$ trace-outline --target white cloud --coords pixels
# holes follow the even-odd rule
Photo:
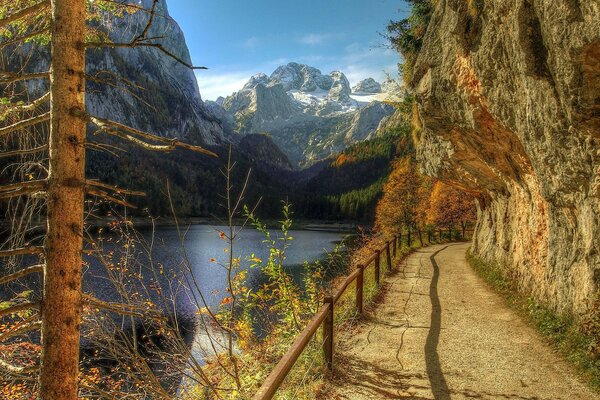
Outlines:
[[[242,47],[249,49],[251,49],[257,47],[260,42],[258,38],[254,36],[248,38],[244,41],[242,43]]]
[[[298,42],[302,44],[309,45],[317,45],[322,44],[329,41],[339,39],[343,36],[339,34],[321,33],[308,33],[298,38]]]
[[[371,77],[380,83],[384,81],[388,74],[393,77],[397,76],[397,66],[393,64],[381,67],[375,67],[370,65],[350,64],[341,67],[340,70],[345,73],[346,76],[350,82],[351,86],[353,86],[361,80]]]
[[[221,95],[225,97],[242,88],[249,78],[254,73],[248,73],[247,71],[241,72],[219,73],[215,73],[207,71],[196,71],[196,76],[201,95],[204,100],[214,100]]]

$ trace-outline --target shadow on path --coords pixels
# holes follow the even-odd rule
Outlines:
[[[430,328],[425,345],[425,357],[427,373],[435,400],[451,400],[450,392],[441,368],[437,348],[439,341],[441,326],[441,314],[442,316],[441,304],[438,295],[437,287],[440,273],[438,264],[435,259],[436,255],[448,247],[446,246],[431,255],[430,260],[433,267],[433,275],[431,280],[429,294],[432,307]]]

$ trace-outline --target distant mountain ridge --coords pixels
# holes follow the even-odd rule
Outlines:
[[[383,101],[387,95],[385,91],[393,86],[382,85],[371,78],[358,82],[353,91],[345,74],[337,70],[325,75],[317,68],[303,64],[291,62],[275,69],[270,76],[263,73],[252,76],[240,91],[234,93],[226,98],[219,98],[216,102],[207,101],[206,105],[228,130],[240,135],[267,133],[286,155],[295,167],[305,167],[336,153],[357,142],[374,137],[380,124],[393,114],[394,108]]]

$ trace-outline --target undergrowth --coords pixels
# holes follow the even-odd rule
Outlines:
[[[522,315],[532,324],[551,346],[573,365],[594,391],[600,392],[600,355],[598,351],[600,340],[600,301],[598,298],[589,314],[578,318],[571,314],[559,314],[546,305],[519,291],[514,282],[507,275],[503,266],[497,263],[485,261],[469,252],[468,259],[470,264],[488,284],[505,298],[508,304]]]

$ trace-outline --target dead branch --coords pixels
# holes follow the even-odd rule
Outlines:
[[[155,17],[156,11],[156,7],[158,3],[158,0],[153,0],[153,3],[150,11],[150,15],[147,23],[144,29],[132,42],[137,42],[145,39],[147,34],[153,23]]]
[[[47,185],[47,180],[33,180],[35,181],[23,182],[1,186],[0,187],[0,199],[7,199],[24,195],[28,195],[38,193],[44,191]]]
[[[25,73],[19,74],[6,71],[2,71],[4,72],[0,72],[0,84],[8,84],[13,83],[24,80],[43,79],[49,79],[50,74],[47,72],[29,73]]]
[[[0,369],[2,369],[12,374],[29,374],[34,372],[38,370],[39,369],[39,365],[30,366],[26,367],[18,367],[8,363],[0,359]]]
[[[99,42],[88,42],[85,47],[92,48],[125,48],[148,47],[155,48],[157,49],[180,64],[190,69],[195,70],[207,70],[208,68],[204,66],[195,66],[185,61],[171,52],[164,48],[163,44],[157,43],[138,42],[136,43],[121,43]]]
[[[106,200],[129,208],[135,209],[138,208],[134,205],[124,200],[115,197],[111,195],[104,191],[95,189],[90,187],[86,187],[86,193]]]
[[[16,272],[12,274],[7,275],[3,277],[0,277],[0,285],[2,285],[15,280],[19,279],[23,277],[34,273],[43,272],[44,265],[35,265],[23,269]]]
[[[38,302],[25,302],[27,303],[23,303],[3,309],[0,310],[0,318],[23,311],[30,310],[39,310],[40,308],[40,303]]]
[[[3,136],[15,131],[19,130],[50,120],[50,112],[46,112],[46,113],[21,121],[6,127],[0,128],[0,136]]]
[[[21,10],[14,13],[0,20],[0,29],[4,28],[13,22],[28,16],[39,12],[50,6],[50,0],[43,0],[43,1],[34,5]]]
[[[178,147],[215,157],[218,156],[213,152],[205,149],[199,146],[191,145],[180,141],[174,138],[166,138],[155,135],[121,124],[117,122],[102,118],[83,114],[87,119],[108,133],[122,137],[148,149],[160,151],[171,151]],[[133,136],[137,136],[143,139],[160,143],[160,145],[152,144],[136,138]]]
[[[112,185],[108,184],[95,180],[86,180],[86,185],[90,186],[94,186],[110,190],[118,194],[128,195],[133,196],[146,196],[146,193],[141,191],[137,191],[125,189]]]
[[[32,180],[34,181],[21,182],[5,185],[0,185],[0,193],[9,192],[20,189],[24,187],[33,187],[39,190],[45,188],[47,184],[47,180]]]
[[[34,321],[20,325],[16,328],[12,330],[7,331],[1,334],[0,335],[0,342],[3,342],[10,338],[30,332],[41,328],[41,321],[37,320],[39,321]]]
[[[5,112],[12,113],[32,111],[42,104],[50,100],[50,93],[48,92],[43,95],[32,102],[27,104],[21,104],[23,105],[18,104],[11,107]]]
[[[28,246],[26,247],[20,248],[0,251],[0,258],[10,257],[24,255],[32,255],[37,254],[39,255],[44,254],[44,246]]]
[[[100,308],[117,313],[128,316],[143,317],[149,314],[153,315],[156,317],[162,317],[160,313],[156,311],[147,309],[146,308],[142,309],[143,308],[130,304],[119,303],[113,302],[107,302],[99,299],[91,295],[83,293],[83,301],[92,306],[98,308]]]
[[[15,156],[30,154],[32,154],[40,152],[45,151],[49,148],[47,144],[41,146],[29,149],[17,150],[5,152],[0,153],[0,158],[5,158]]]

